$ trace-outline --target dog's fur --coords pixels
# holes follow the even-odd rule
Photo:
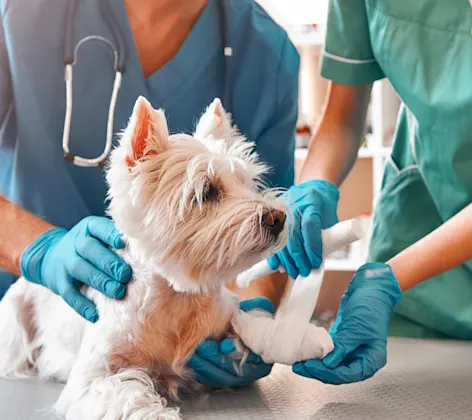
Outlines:
[[[0,375],[10,377],[37,375],[67,383],[56,405],[56,411],[68,420],[130,420],[179,419],[179,409],[168,405],[164,396],[175,396],[181,385],[192,378],[185,368],[187,360],[199,344],[208,337],[219,338],[227,333],[232,315],[238,304],[238,298],[224,287],[239,273],[282,247],[287,239],[287,228],[275,235],[261,219],[268,212],[287,210],[274,191],[261,192],[260,178],[267,170],[252,151],[253,146],[233,128],[230,118],[217,98],[207,109],[200,119],[193,136],[183,134],[169,135],[164,111],[154,109],[144,98],[138,98],[129,123],[112,153],[107,174],[109,189],[109,213],[128,245],[120,254],[133,268],[133,276],[123,300],[113,300],[90,288],[82,288],[83,293],[95,302],[99,311],[99,321],[94,324],[86,322],[59,297],[43,287],[20,279],[10,288],[0,305]]]

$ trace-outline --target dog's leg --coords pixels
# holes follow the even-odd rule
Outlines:
[[[57,295],[49,292],[40,303],[37,310],[37,317],[36,346],[40,347],[41,351],[38,356],[36,362],[37,370],[39,376],[45,379],[66,382],[71,370],[75,364],[80,349],[86,323],[88,322],[79,315]]]
[[[82,346],[76,364],[72,370],[68,382],[55,406],[56,413],[68,420],[181,420],[178,409],[169,407],[165,399],[158,394],[150,377],[144,370],[126,369],[115,373],[109,371],[107,360],[108,343],[112,343],[113,335],[109,329],[98,324],[87,326]]]
[[[20,377],[31,376],[36,373],[35,366],[35,352],[33,344],[35,333],[34,306],[33,296],[34,291],[40,287],[27,282],[24,278],[20,278],[16,283],[11,286],[4,297],[0,302],[0,377]]]

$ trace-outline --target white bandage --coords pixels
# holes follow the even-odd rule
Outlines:
[[[306,322],[296,316],[291,314],[277,318],[255,316],[240,310],[234,315],[232,323],[234,329],[245,345],[256,354],[260,355],[265,363],[277,363],[291,365],[301,360],[316,359],[322,358],[333,349],[333,343],[329,334],[325,329]]]
[[[311,272],[307,277],[298,277],[274,317],[270,314],[262,317],[248,312],[238,311],[234,316],[232,322],[233,328],[245,345],[255,353],[261,356],[266,363],[278,363],[292,365],[296,362],[311,359],[320,359],[333,350],[334,346],[330,335],[324,328],[318,327],[310,323],[316,304],[321,286],[324,273],[324,262],[320,268]],[[322,232],[323,257],[361,238],[364,233],[363,226],[359,220],[353,219],[338,224]],[[237,277],[237,283],[239,287],[247,287],[251,281],[273,272],[265,259]]]
[[[326,257],[335,251],[342,248],[347,245],[360,239],[364,235],[364,231],[362,223],[359,219],[353,219],[341,222],[328,229],[322,230],[323,257]],[[247,288],[251,282],[278,270],[272,270],[268,265],[267,260],[263,260],[238,275],[236,281],[238,287],[243,288]],[[280,272],[284,270],[279,267]]]

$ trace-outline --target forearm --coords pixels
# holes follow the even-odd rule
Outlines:
[[[4,269],[19,276],[20,272],[20,261],[22,253],[33,240],[45,231],[53,227],[39,218],[22,209],[0,196],[0,268]]]
[[[312,179],[321,179],[330,181],[339,187],[352,168],[356,160],[359,147],[359,139],[356,138],[355,134],[333,122],[323,121],[313,138],[312,143],[308,151],[308,155],[301,171],[298,181],[303,182]]]
[[[309,179],[322,179],[330,181],[339,186],[351,170],[357,158],[357,154],[365,134],[365,123],[368,106],[370,99],[371,85],[359,86],[348,86],[332,83],[327,98],[325,109],[323,115],[311,142],[306,160],[300,174],[299,181],[303,182]]]
[[[466,262],[472,259],[472,203],[459,213],[435,230],[397,255],[388,262],[391,266],[400,285],[400,288],[404,291],[426,280],[445,272]]]

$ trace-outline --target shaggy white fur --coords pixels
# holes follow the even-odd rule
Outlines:
[[[178,406],[171,406],[166,396],[173,395],[189,375],[185,368],[187,359],[206,337],[220,337],[227,332],[232,315],[238,306],[238,299],[224,287],[242,271],[280,249],[287,241],[287,229],[284,223],[286,208],[274,191],[261,192],[260,177],[267,169],[252,151],[253,146],[236,131],[218,98],[210,105],[198,123],[194,136],[181,134],[169,135],[164,111],[155,111],[144,98],[138,98],[127,129],[122,133],[119,146],[113,150],[107,176],[109,187],[109,213],[127,242],[127,249],[120,254],[133,267],[133,278],[129,284],[125,299],[118,301],[109,299],[95,290],[83,287],[82,292],[96,304],[99,312],[99,322],[91,324],[82,319],[59,297],[43,287],[20,279],[12,286],[0,304],[0,376],[15,377],[32,375],[67,382],[55,408],[57,413],[69,420],[175,420],[180,418]]]

